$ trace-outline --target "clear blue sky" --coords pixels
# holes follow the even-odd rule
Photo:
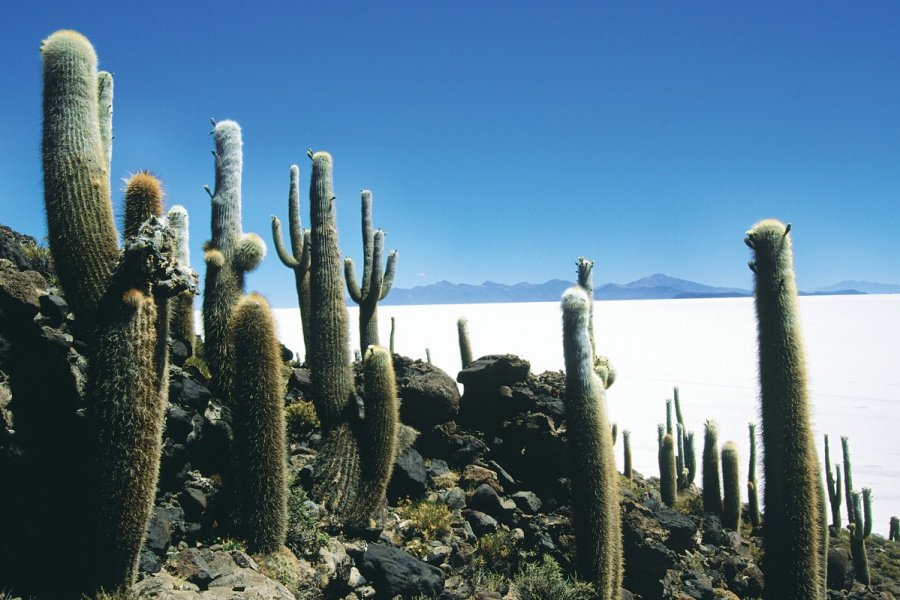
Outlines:
[[[893,2],[610,2],[262,2],[257,6],[186,2],[3,3],[0,9],[0,81],[0,222],[40,238],[45,230],[39,153],[41,100],[39,42],[58,28],[76,28],[93,41],[102,67],[115,75],[113,184],[135,170],[149,168],[163,179],[170,204],[181,203],[191,212],[192,262],[202,271],[200,246],[209,236],[209,201],[201,185],[214,182],[209,117],[237,119],[244,131],[244,230],[260,233],[269,243],[269,256],[247,282],[281,307],[295,304],[292,278],[272,251],[269,216],[286,217],[289,164],[300,164],[303,195],[308,189],[307,147],[333,154],[341,244],[345,253],[360,261],[359,189],[373,189],[375,224],[387,230],[387,246],[401,251],[396,286],[406,287],[438,281],[511,283],[573,277],[576,256],[595,258],[595,280],[623,283],[657,272],[717,285],[751,287],[743,232],[761,217],[776,217],[793,223],[798,281],[805,290],[849,278],[900,284],[900,4]],[[120,215],[121,191],[113,199]]]

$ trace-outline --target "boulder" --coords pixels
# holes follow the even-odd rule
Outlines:
[[[439,568],[417,559],[404,551],[381,543],[372,543],[366,548],[359,565],[359,570],[376,591],[375,598],[389,600],[396,597],[411,598],[420,595],[433,597],[443,592],[445,576]]]
[[[401,417],[403,422],[421,431],[427,430],[437,425],[453,420],[459,411],[460,395],[456,383],[446,372],[428,363],[394,354],[394,364],[396,375],[398,394],[401,399]]]

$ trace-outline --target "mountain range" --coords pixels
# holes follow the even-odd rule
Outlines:
[[[481,284],[456,284],[446,281],[409,288],[394,288],[380,304],[387,305],[448,304],[519,302],[540,302],[557,301],[568,287],[575,284],[571,281],[555,279],[538,284],[523,282],[511,285],[487,281]],[[626,284],[606,283],[595,288],[595,298],[599,300],[629,300],[740,297],[751,296],[752,292],[746,289],[712,286],[659,274],[655,274]],[[844,281],[810,292],[800,292],[800,295],[825,295],[875,293],[900,293],[900,285],[855,281]]]

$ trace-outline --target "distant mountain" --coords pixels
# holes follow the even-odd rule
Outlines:
[[[854,291],[869,294],[893,294],[900,293],[900,285],[894,284],[889,284],[861,281],[845,280],[832,285],[818,288],[813,292],[822,293],[839,293],[849,291]]]
[[[480,285],[466,284],[456,284],[446,281],[405,289],[393,289],[381,303],[386,305],[425,304],[450,304],[516,302],[538,302],[557,301],[568,287],[573,286],[574,282],[555,279],[541,284],[521,283],[510,285],[487,281]],[[715,287],[671,277],[661,274],[657,274],[626,284],[608,283],[595,288],[595,297],[599,300],[660,299],[749,296],[750,292],[744,289]]]

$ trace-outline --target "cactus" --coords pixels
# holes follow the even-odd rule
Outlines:
[[[257,234],[241,232],[241,196],[242,146],[241,129],[235,121],[225,120],[215,124],[213,132],[215,143],[215,193],[210,192],[212,206],[211,217],[211,238],[205,246],[206,276],[203,309],[206,361],[212,375],[211,386],[226,402],[231,402],[231,384],[234,365],[233,350],[229,342],[229,322],[235,307],[243,293],[245,274],[255,269],[264,257],[266,250],[265,244]]]
[[[685,427],[681,406],[680,399],[680,389],[676,386],[673,391],[674,404],[677,422],[678,423]]]
[[[106,166],[108,171],[111,165],[113,132],[112,127],[112,116],[114,83],[112,75],[108,72],[104,71],[98,71],[97,76],[98,90],[97,94],[98,102],[98,120],[100,136]]]
[[[685,463],[684,434],[684,428],[682,423],[676,423],[676,462],[677,484],[679,490],[688,488],[687,480],[688,472]]]
[[[389,350],[392,355],[395,353],[395,341],[396,323],[396,319],[392,315],[391,320],[391,326],[390,335]]]
[[[161,217],[163,208],[163,193],[160,181],[153,175],[147,171],[138,171],[127,180],[124,192],[124,223],[123,234],[126,239],[132,238],[138,234],[141,226],[150,216]]]
[[[428,364],[432,364],[432,360],[430,348],[426,347],[426,360]]]
[[[272,553],[285,543],[287,522],[287,503],[286,490],[287,454],[281,373],[280,347],[276,334],[274,319],[266,301],[255,293],[239,300],[229,324],[235,363],[233,386],[233,406],[235,473],[239,528],[252,552]]]
[[[469,336],[468,323],[466,317],[460,317],[457,322],[459,345],[462,367],[465,370],[473,361],[473,356]]]
[[[612,423],[611,428],[611,437],[613,446],[614,446],[617,440],[618,432],[618,428],[617,423]]]
[[[76,31],[63,30],[50,35],[41,45],[43,68],[43,114],[42,157],[45,205],[50,249],[59,279],[76,319],[77,332],[90,342],[97,323],[98,311],[119,255],[118,238],[113,218],[109,179],[109,160],[99,120],[97,57],[89,41]],[[103,81],[112,81],[104,75]]]
[[[632,456],[630,440],[630,430],[623,430],[623,442],[624,462],[623,475],[629,480],[633,479],[633,475]]]
[[[745,241],[754,252],[754,258],[749,264],[755,275],[755,301],[759,336],[758,343],[764,452],[765,510],[764,542],[766,550],[763,567],[766,576],[765,599],[820,599],[825,592],[824,569],[826,562],[823,553],[827,548],[827,528],[821,526],[823,502],[819,480],[819,469],[810,422],[806,367],[797,311],[797,295],[791,247],[790,228],[775,220],[765,220],[756,224],[747,234]]]
[[[280,221],[276,216],[271,217],[272,232],[275,249],[282,263],[293,271],[301,318],[301,326],[308,362],[311,343],[309,336],[310,332],[309,316],[310,296],[310,231],[302,228],[299,203],[299,167],[291,164],[288,203],[289,232],[291,247],[289,252],[283,241]]]
[[[582,577],[595,583],[598,598],[608,600],[620,597],[622,576],[622,543],[619,506],[618,479],[614,461],[604,388],[592,369],[592,355],[588,330],[589,318],[589,299],[582,289],[576,286],[566,291],[562,298],[564,355],[566,371],[565,402],[569,436],[573,502],[577,555],[577,568]]]
[[[756,477],[756,423],[748,423],[750,448],[750,452],[748,474],[748,506],[750,519],[752,527],[758,527],[761,522],[761,517],[759,509],[758,492],[758,485]]]
[[[311,349],[310,361],[315,408],[323,428],[324,446],[318,455],[313,488],[313,496],[340,517],[354,524],[364,524],[383,498],[391,466],[384,464],[396,449],[396,419],[391,427],[390,415],[396,412],[396,395],[392,396],[386,371],[392,365],[383,359],[382,351],[372,351],[366,372],[365,421],[360,420],[354,396],[354,382],[350,359],[347,307],[344,302],[332,175],[332,158],[327,152],[310,153],[313,164],[310,192],[311,212],[310,317]]]
[[[666,433],[674,436],[675,431],[673,426],[672,403],[672,399],[666,399]]]
[[[836,474],[832,471],[830,455],[829,438],[825,433],[824,440],[826,482],[831,510],[833,531],[837,534],[841,531],[842,525],[841,512],[840,508],[842,501],[841,476],[840,466],[836,464]]]
[[[185,343],[193,354],[196,338],[194,318],[194,296],[189,292],[182,292],[173,298],[170,303],[169,325],[172,337]],[[167,224],[172,229],[175,236],[176,250],[176,257],[180,268],[190,270],[189,238],[189,217],[186,209],[182,206],[176,205],[167,212]]]
[[[844,435],[841,439],[844,469],[843,475],[844,479],[845,498],[848,500],[847,505],[848,525],[855,522],[855,517],[854,512],[855,508],[853,504],[850,500],[853,489],[851,463],[851,459],[849,447],[849,438]]]
[[[694,482],[696,475],[697,466],[695,444],[695,439],[694,432],[687,432],[685,436],[685,468],[687,472],[686,481],[686,487],[690,487]]]
[[[596,357],[596,350],[593,315],[594,313],[594,300],[593,277],[592,269],[594,265],[593,261],[584,257],[579,257],[576,262],[577,270],[577,285],[587,294],[589,305],[589,310],[588,327],[592,356],[592,362]]]
[[[716,425],[713,421],[707,420],[704,425],[704,443],[703,456],[702,491],[704,510],[708,513],[721,515],[723,508],[719,471],[718,431]]]
[[[663,501],[667,506],[672,507],[675,505],[677,498],[677,479],[674,437],[669,433],[665,433],[662,438],[662,442],[659,449],[658,459],[660,472],[660,493]]]
[[[870,490],[869,497],[866,502],[868,506],[867,517],[864,523],[863,510],[860,506],[860,494],[856,492],[851,492],[851,498],[853,506],[854,521],[849,525],[851,548],[851,555],[853,560],[856,580],[864,585],[869,585],[870,579],[868,560],[865,547],[865,541],[871,530],[870,518],[871,510]],[[863,489],[864,495],[867,489]]]
[[[661,423],[657,425],[658,443],[658,448],[662,446],[663,437],[666,433],[664,424]]]
[[[721,456],[723,499],[722,526],[735,531],[740,531],[741,512],[739,462],[737,446],[733,442],[729,441],[723,445]]]
[[[888,539],[891,541],[900,541],[900,519],[896,516],[892,516],[890,519],[889,528],[889,532]]]
[[[353,260],[348,257],[344,260],[345,276],[348,293],[359,306],[360,345],[364,351],[371,345],[379,345],[377,313],[377,303],[386,297],[391,288],[395,274],[398,255],[397,251],[391,251],[388,255],[385,270],[382,274],[382,258],[384,247],[384,231],[372,229],[372,196],[370,191],[364,189],[361,193],[362,232],[364,255],[364,263],[361,288],[357,286]]]

